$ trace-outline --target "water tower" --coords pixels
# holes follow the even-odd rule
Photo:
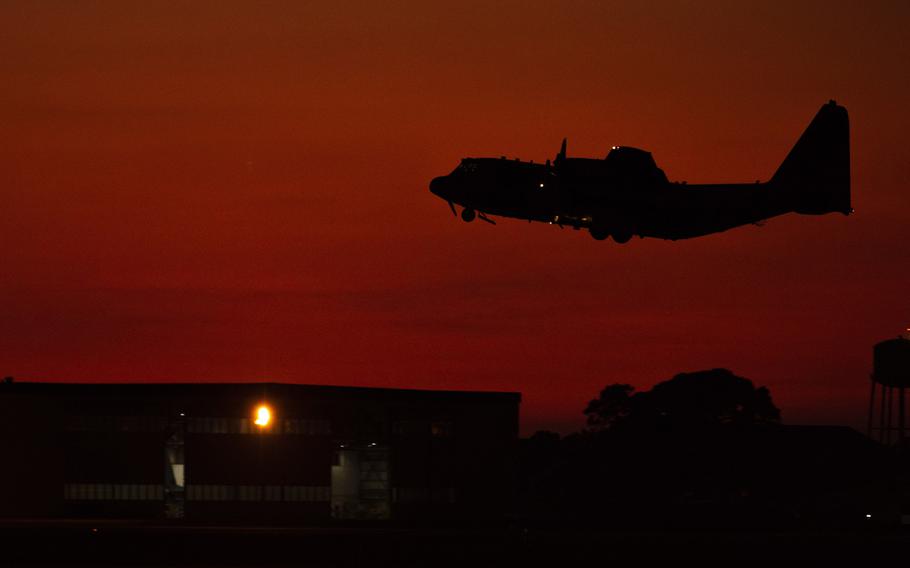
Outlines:
[[[910,386],[910,332],[905,336],[883,341],[873,347],[873,372],[871,376],[871,386],[868,421],[868,433],[871,438],[876,431],[878,441],[884,444],[903,444],[906,428],[905,389]],[[879,401],[875,400],[879,389]]]

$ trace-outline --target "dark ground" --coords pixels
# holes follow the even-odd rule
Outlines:
[[[174,526],[108,521],[95,523],[82,521],[61,523],[21,522],[0,524],[0,566],[61,566],[65,565],[140,566],[422,566],[621,565],[677,565],[681,564],[742,566],[835,563],[862,566],[897,562],[910,548],[910,529],[870,527],[851,529],[766,531],[722,530],[627,531],[615,530],[492,528],[385,528],[363,527],[325,528],[281,528]]]

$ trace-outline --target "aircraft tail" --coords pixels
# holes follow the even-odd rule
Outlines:
[[[832,100],[821,108],[769,182],[780,190],[792,195],[793,211],[803,214],[823,214],[831,212],[839,212],[846,215],[851,213],[849,132],[848,115],[846,109]]]

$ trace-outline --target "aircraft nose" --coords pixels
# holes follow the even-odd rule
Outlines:
[[[441,176],[433,179],[430,183],[429,190],[434,194],[444,199],[449,199],[445,194],[446,185],[448,185],[445,176]]]

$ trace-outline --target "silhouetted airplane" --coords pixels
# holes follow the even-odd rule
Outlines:
[[[469,223],[477,216],[490,223],[489,214],[587,229],[595,239],[602,240],[611,235],[616,242],[625,243],[634,235],[675,240],[705,235],[760,221],[789,212],[811,215],[839,212],[847,215],[851,213],[848,115],[846,109],[832,101],[822,107],[771,179],[766,183],[697,185],[669,181],[649,152],[629,147],[613,147],[605,159],[567,158],[565,139],[553,163],[537,164],[502,158],[465,158],[451,174],[433,179],[429,191],[447,201],[455,215],[454,202],[462,206],[461,218]]]

